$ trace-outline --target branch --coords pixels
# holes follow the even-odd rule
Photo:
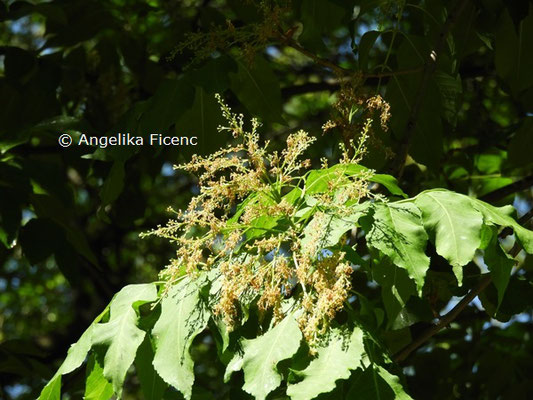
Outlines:
[[[416,339],[393,356],[393,360],[396,362],[400,362],[406,359],[410,354],[413,351],[423,344],[442,329],[450,324],[473,299],[490,284],[491,280],[490,274],[486,274],[470,292],[464,297],[461,300],[452,310],[442,317],[440,319],[437,323],[426,330]]]
[[[486,202],[495,202],[502,199],[511,194],[524,190],[533,186],[533,174],[522,179],[488,193],[480,197],[480,199]]]
[[[326,59],[322,58],[318,56],[312,52],[306,49],[299,44],[293,39],[288,37],[281,34],[280,36],[283,43],[290,47],[294,49],[310,58],[318,64],[330,69],[338,75],[345,75],[353,72],[336,64]]]
[[[468,2],[467,0],[458,0],[458,4],[453,11],[451,11],[446,22],[443,26],[436,44],[434,48],[430,53],[423,68],[423,74],[408,120],[405,135],[393,163],[393,175],[401,179],[407,157],[410,144],[415,131],[418,118],[429,84],[430,79],[436,69],[438,58],[442,51],[448,35],[451,28],[454,24]]]
[[[306,93],[310,93],[323,91],[327,91],[334,92],[340,89],[340,84],[335,82],[309,82],[304,84],[285,87],[281,89],[281,93],[283,98],[288,98],[297,95]]]
[[[411,343],[398,352],[392,357],[395,362],[400,362],[404,360],[415,350],[444,328],[454,321],[464,308],[488,286],[493,281],[490,273],[484,275],[474,288],[472,288],[468,294],[464,296],[458,304],[449,312],[440,318],[438,322],[427,329]],[[509,252],[510,255],[514,258],[517,256],[521,249],[517,242]],[[533,208],[518,221],[524,223],[528,222],[533,216]]]
[[[351,75],[355,72],[340,66],[328,60],[318,56],[309,50],[304,48],[293,39],[283,35],[280,35],[283,43],[310,58],[318,64],[330,69],[338,75],[340,76]],[[419,67],[396,71],[390,71],[375,73],[360,74],[363,80],[370,78],[380,78],[417,73],[423,71],[424,66],[419,66]],[[354,71],[357,72],[361,71]]]

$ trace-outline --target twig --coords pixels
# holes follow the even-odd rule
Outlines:
[[[533,186],[533,174],[522,179],[500,188],[491,192],[480,197],[481,200],[491,203],[502,199],[509,195],[526,189]]]
[[[491,273],[485,275],[468,294],[464,296],[454,308],[446,314],[440,318],[438,322],[427,329],[418,337],[408,345],[398,352],[392,357],[395,362],[400,362],[406,359],[410,354],[445,327],[455,320],[462,310],[492,282]],[[517,256],[521,249],[517,242],[509,252],[509,254],[514,258]],[[533,216],[533,208],[518,221],[524,223],[528,222]]]
[[[285,44],[310,58],[318,64],[323,66],[331,70],[340,76],[349,75],[353,75],[354,71],[340,66],[326,59],[320,57],[297,43],[294,39],[281,35],[282,41]],[[419,67],[396,71],[384,71],[377,73],[373,73],[361,74],[362,79],[375,78],[380,78],[417,73],[423,71],[424,66],[419,66]]]
[[[345,75],[353,72],[336,64],[326,59],[322,58],[318,56],[312,52],[306,49],[296,42],[294,39],[281,35],[282,41],[288,46],[294,49],[310,58],[318,64],[330,69],[338,75]]]

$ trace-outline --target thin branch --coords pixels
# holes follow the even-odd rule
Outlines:
[[[334,92],[340,89],[340,84],[336,82],[309,82],[304,84],[285,87],[281,89],[281,93],[283,98],[288,98],[296,95],[323,91],[327,91]]]
[[[427,341],[445,327],[449,325],[474,298],[490,284],[491,280],[490,274],[486,274],[470,292],[464,297],[461,300],[453,309],[442,317],[440,319],[437,323],[426,330],[418,337],[416,339],[393,356],[393,360],[396,362],[400,362],[404,360],[415,350]]]
[[[488,193],[480,197],[480,199],[486,202],[495,202],[504,198],[509,195],[529,188],[533,186],[533,174],[522,179]]]
[[[369,73],[363,74],[363,78],[365,79],[370,78],[380,78],[397,76],[404,75],[413,74],[424,71],[424,66],[419,66],[419,67],[402,70],[394,71],[386,71],[378,73]]]
[[[402,176],[409,149],[410,144],[415,131],[417,122],[428,88],[431,77],[436,70],[438,58],[443,50],[448,35],[457,18],[462,12],[468,2],[467,0],[458,0],[458,4],[453,11],[451,11],[446,22],[443,26],[436,44],[433,50],[428,54],[426,62],[423,68],[423,74],[416,95],[413,106],[410,112],[404,137],[393,163],[393,175],[399,178]]]
[[[468,294],[464,296],[454,308],[446,314],[440,318],[438,322],[427,329],[411,343],[398,352],[392,357],[395,362],[400,362],[404,360],[415,350],[444,328],[454,321],[464,308],[486,288],[492,281],[491,273],[484,275],[474,288],[472,288]],[[509,252],[509,254],[514,258],[517,256],[521,249],[517,242]],[[533,216],[533,208],[518,221],[522,223],[527,223]]]
[[[331,70],[340,76],[355,74],[352,70],[345,68],[326,59],[320,57],[311,51],[298,44],[294,39],[281,35],[282,42],[288,46],[307,56],[318,64],[323,66]],[[380,78],[411,74],[420,72],[424,69],[424,65],[419,67],[396,71],[384,71],[377,73],[360,74],[363,79],[374,78]],[[361,71],[354,71],[359,73]]]
[[[282,41],[288,46],[294,49],[310,58],[318,64],[330,69],[338,75],[345,75],[353,72],[336,64],[326,59],[322,58],[318,56],[312,52],[306,49],[296,42],[294,39],[281,35]]]

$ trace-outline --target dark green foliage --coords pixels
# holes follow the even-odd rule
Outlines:
[[[261,119],[263,138],[271,140],[273,148],[281,148],[288,133],[303,128],[318,138],[310,157],[315,168],[324,156],[333,164],[339,155],[338,144],[353,138],[336,129],[322,135],[320,126],[339,115],[333,104],[346,82],[361,82],[355,93],[362,99],[379,93],[390,105],[389,131],[377,131],[362,164],[380,167],[371,180],[390,202],[363,208],[347,222],[330,216],[331,233],[322,238],[327,246],[343,245],[356,270],[353,275],[353,298],[334,323],[364,332],[363,347],[325,347],[336,358],[358,353],[371,361],[332,367],[312,361],[303,342],[289,348],[269,376],[283,383],[267,398],[282,398],[286,392],[303,393],[300,384],[309,375],[308,398],[323,392],[318,398],[405,398],[402,387],[414,399],[478,398],[531,398],[532,268],[533,239],[515,220],[532,208],[533,82],[533,2],[526,0],[456,1],[322,0],[264,1],[264,9],[244,0],[190,1],[0,1],[0,329],[0,399],[36,398],[64,360],[70,344],[79,341],[44,394],[56,399],[61,391],[75,398],[106,398],[122,387],[125,371],[134,365],[124,384],[124,398],[181,398],[179,393],[159,377],[155,332],[162,330],[159,316],[168,314],[168,304],[126,306],[124,323],[131,333],[126,342],[129,358],[110,376],[106,360],[115,335],[80,336],[119,290],[130,284],[153,282],[175,250],[159,239],[138,239],[138,234],[168,220],[167,207],[184,208],[197,189],[194,177],[172,171],[170,165],[191,159],[192,153],[211,154],[232,139],[215,130],[222,120],[213,93],[221,93],[235,111]],[[251,309],[249,322],[227,337],[219,322],[190,305],[200,316],[180,340],[191,350],[195,376],[194,387],[184,390],[194,398],[249,398],[247,391],[260,397],[264,394],[248,384],[250,365],[236,366],[224,384],[224,373],[244,339],[250,347],[269,327],[257,328],[257,317]],[[198,136],[199,146],[81,146],[59,147],[57,137],[66,132],[77,141],[82,134],[107,138],[125,132],[148,139],[150,134]],[[489,274],[493,282],[448,325],[398,364],[393,355],[418,338],[421,333]],[[175,48],[194,33],[227,28],[227,19],[247,40],[228,39],[203,58],[189,48],[174,55]],[[244,44],[257,39],[253,30],[279,4],[286,6],[277,33],[250,50]],[[330,174],[317,169],[307,177],[309,196],[327,191]],[[283,226],[279,220],[265,218],[247,233],[250,241],[261,237],[263,227]],[[359,132],[364,108],[360,103],[351,111],[353,132]],[[312,377],[325,371],[339,377],[316,389]],[[154,301],[159,284],[152,284],[140,301]],[[93,326],[112,328],[113,312]],[[485,196],[493,207],[474,201]],[[293,42],[303,47],[307,55],[291,46]],[[190,363],[180,360],[190,374]],[[439,187],[450,191],[424,191]]]

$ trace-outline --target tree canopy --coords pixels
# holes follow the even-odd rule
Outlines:
[[[494,0],[182,0],[87,0],[5,1],[0,2],[0,398],[11,399],[250,399],[451,399],[532,399],[533,255],[533,156],[533,2]]]

